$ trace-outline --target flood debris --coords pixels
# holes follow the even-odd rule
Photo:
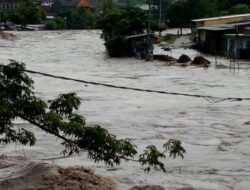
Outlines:
[[[248,121],[243,124],[247,125],[250,125],[250,121]]]
[[[138,186],[137,185],[133,187],[129,190],[167,190],[165,188],[159,185],[152,185]]]
[[[156,60],[170,62],[174,61],[175,63],[176,59],[168,55],[156,54],[154,55],[153,56],[154,60]]]
[[[171,51],[171,48],[167,46],[168,47],[163,47],[161,48],[165,51]]]
[[[218,64],[214,67],[217,69],[226,69],[230,67],[227,66],[222,64]]]
[[[186,63],[191,61],[191,58],[188,56],[184,54],[182,54],[177,61],[179,63]]]
[[[208,67],[210,65],[210,61],[205,58],[202,56],[198,56],[196,57],[195,57],[193,61],[192,60],[191,65],[198,66]]]

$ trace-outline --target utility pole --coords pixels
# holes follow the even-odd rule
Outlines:
[[[151,23],[151,5],[152,1],[151,3],[152,0],[148,0],[149,2],[148,18],[148,22],[147,33],[147,48],[146,59],[147,61],[151,61],[153,56],[150,47],[151,49],[150,31],[151,25],[150,21]]]
[[[159,5],[159,24],[161,24],[162,10],[162,0],[160,0]]]

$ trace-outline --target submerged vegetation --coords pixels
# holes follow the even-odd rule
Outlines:
[[[138,8],[134,8],[126,10],[127,9],[119,9],[118,8],[110,10],[110,12],[103,16],[103,17],[99,22],[99,27],[102,28],[102,32],[103,30],[102,36],[105,42],[105,45],[107,49],[109,55],[113,57],[117,57],[126,56],[127,51],[126,36],[143,33],[147,26],[147,19],[145,11],[142,10]]]
[[[83,151],[87,152],[89,158],[97,162],[101,161],[110,166],[116,165],[120,164],[122,160],[139,162],[144,167],[145,171],[149,171],[153,168],[158,168],[165,172],[166,170],[162,159],[166,157],[166,152],[171,157],[175,158],[179,156],[183,158],[185,151],[180,141],[171,139],[163,145],[163,152],[160,151],[153,145],[148,146],[143,153],[138,155],[137,160],[135,157],[138,153],[134,144],[128,139],[119,139],[100,126],[95,124],[91,125],[87,124],[84,117],[75,112],[79,107],[81,103],[80,99],[75,93],[61,94],[56,99],[46,102],[36,96],[33,90],[33,81],[26,73],[24,64],[11,60],[8,66],[0,65],[0,143],[6,145],[13,142],[33,146],[36,141],[35,134],[28,129],[28,126],[24,128],[20,128],[13,123],[16,118],[20,118],[28,122],[42,130],[60,139],[65,148],[62,153],[70,155]]]

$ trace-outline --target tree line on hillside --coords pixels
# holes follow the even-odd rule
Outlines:
[[[169,1],[168,5],[167,5],[165,10],[166,22],[169,27],[189,27],[190,25],[190,20],[200,18],[219,16],[238,14],[250,13],[250,1],[248,0],[193,0],[185,0],[183,1],[177,1],[173,2]]]
[[[190,27],[190,20],[192,19],[225,15],[235,14],[250,13],[249,3],[248,0],[176,0],[164,0],[160,1],[156,0],[121,0],[114,2],[114,0],[100,0],[94,8],[88,9],[78,7],[67,9],[56,4],[52,7],[54,19],[45,20],[45,14],[40,6],[33,4],[31,0],[21,0],[20,6],[14,11],[8,14],[0,13],[0,21],[4,22],[8,20],[21,25],[24,29],[26,24],[45,23],[47,28],[51,30],[60,29],[102,29],[102,34],[108,54],[112,57],[121,57],[127,55],[127,47],[126,36],[140,34],[147,30],[150,22],[150,31],[152,32],[159,31],[160,32],[167,27],[177,27],[181,28],[186,27]],[[149,10],[142,9],[141,5],[148,5],[150,2],[151,6],[151,16],[149,19]],[[159,12],[161,9],[161,15]]]
[[[19,6],[14,11],[8,12],[0,11],[0,22],[12,21],[17,24],[24,26],[28,24],[34,24],[45,23],[48,25],[48,29],[62,29],[66,28],[71,29],[88,29],[99,28],[103,26],[98,25],[99,21],[103,19],[103,17],[111,18],[110,13],[112,14],[115,9],[118,12],[124,12],[124,10],[130,11],[132,9],[137,9],[138,12],[143,12],[143,10],[139,10],[141,4],[148,5],[149,0],[119,0],[115,3],[114,0],[104,0],[96,1],[94,8],[90,9],[86,9],[81,7],[69,8],[65,8],[60,2],[60,0],[56,0],[52,6],[50,14],[54,16],[56,19],[46,21],[45,18],[46,14],[42,7],[33,3],[32,0],[21,0]],[[177,0],[179,1],[171,0],[161,0],[163,1],[150,0],[152,6],[151,5],[152,20],[161,22],[169,27],[186,27],[190,26],[190,20],[192,19],[216,16],[224,15],[250,13],[249,0]],[[144,16],[139,18],[137,17],[142,15],[141,13],[135,18],[126,18],[129,19],[140,19],[140,21],[145,21]],[[144,10],[146,16],[149,12]],[[157,27],[154,21],[152,25]]]
[[[56,0],[52,6],[51,13],[55,18],[50,20],[45,20],[46,13],[41,6],[34,4],[32,0],[21,0],[17,9],[10,12],[6,12],[0,11],[0,22],[12,21],[17,24],[24,26],[28,24],[35,24],[46,23],[49,29],[87,29],[100,28],[104,25],[98,25],[99,22],[106,16],[112,20],[113,18],[109,15],[115,10],[118,12],[130,11],[135,8],[138,13],[135,18],[126,18],[129,23],[128,19],[138,19],[141,21],[146,21],[145,16],[142,16],[140,12],[144,12],[145,15],[149,15],[147,10],[138,10],[141,9],[140,5],[146,5],[151,3],[151,19],[155,21],[152,25],[156,27],[160,27],[154,24],[159,22],[168,26],[169,27],[189,27],[191,18],[192,19],[224,15],[248,13],[250,12],[249,4],[249,0],[176,0],[121,0],[116,1],[112,0],[98,0],[93,9],[85,9],[80,7],[70,8],[61,7],[60,0]],[[138,18],[139,16],[143,17]]]

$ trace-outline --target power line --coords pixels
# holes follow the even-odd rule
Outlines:
[[[77,79],[66,77],[55,75],[50,74],[36,71],[30,70],[24,70],[27,72],[32,74],[36,74],[54,78],[66,80],[73,81],[81,83],[90,84],[94,85],[103,86],[111,88],[121,89],[137,91],[144,92],[148,92],[162,94],[173,95],[190,97],[199,98],[203,98],[209,102],[212,103],[216,103],[224,101],[250,101],[250,98],[244,98],[230,97],[222,98],[213,96],[205,95],[190,94],[186,93],[171,92],[154,90],[137,88],[132,87],[128,87],[116,85],[109,84],[96,82],[89,81]]]

